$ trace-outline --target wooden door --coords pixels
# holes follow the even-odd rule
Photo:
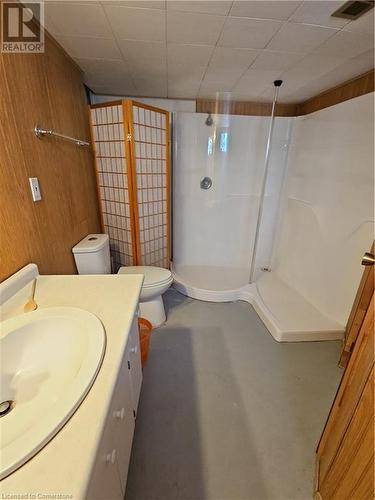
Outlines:
[[[373,477],[374,461],[374,293],[371,299],[364,316],[357,338],[322,435],[317,451],[315,496],[315,500],[365,500],[374,498],[374,481]]]
[[[365,267],[362,277],[353,305],[347,324],[345,338],[340,358],[339,365],[344,368],[347,366],[348,362],[356,341],[372,296],[374,292],[374,266],[369,265]],[[371,249],[371,254],[374,254],[374,242]]]

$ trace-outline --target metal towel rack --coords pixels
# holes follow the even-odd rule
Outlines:
[[[37,138],[41,139],[43,136],[48,135],[63,139],[74,143],[78,146],[82,147],[85,146],[90,146],[89,142],[78,139],[62,134],[56,132],[51,130],[46,130],[37,125],[34,129],[34,132]]]

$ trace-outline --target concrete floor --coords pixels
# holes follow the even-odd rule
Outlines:
[[[314,452],[341,376],[341,370],[337,368],[340,346],[340,342],[321,342],[282,344],[275,342],[251,307],[243,302],[218,304],[196,301],[171,290],[164,296],[168,317],[167,324],[153,332],[149,360],[145,369],[127,486],[126,500],[287,500],[312,499],[314,467]]]

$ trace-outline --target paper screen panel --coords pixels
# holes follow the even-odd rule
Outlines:
[[[141,265],[150,265],[169,268],[169,224],[168,191],[169,187],[168,140],[168,113],[142,107],[133,102],[134,161],[136,172],[136,187],[139,233],[139,255]]]
[[[104,232],[109,235],[111,255],[114,273],[118,271],[119,267],[134,264],[131,210],[128,181],[127,162],[124,135],[125,135],[123,109],[122,104],[91,108],[91,117],[92,133],[95,146],[96,163],[98,187]]]

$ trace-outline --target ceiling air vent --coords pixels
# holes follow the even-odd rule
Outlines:
[[[374,7],[374,1],[350,1],[346,2],[330,16],[334,17],[345,18],[345,19],[356,20],[362,15],[370,10]]]

